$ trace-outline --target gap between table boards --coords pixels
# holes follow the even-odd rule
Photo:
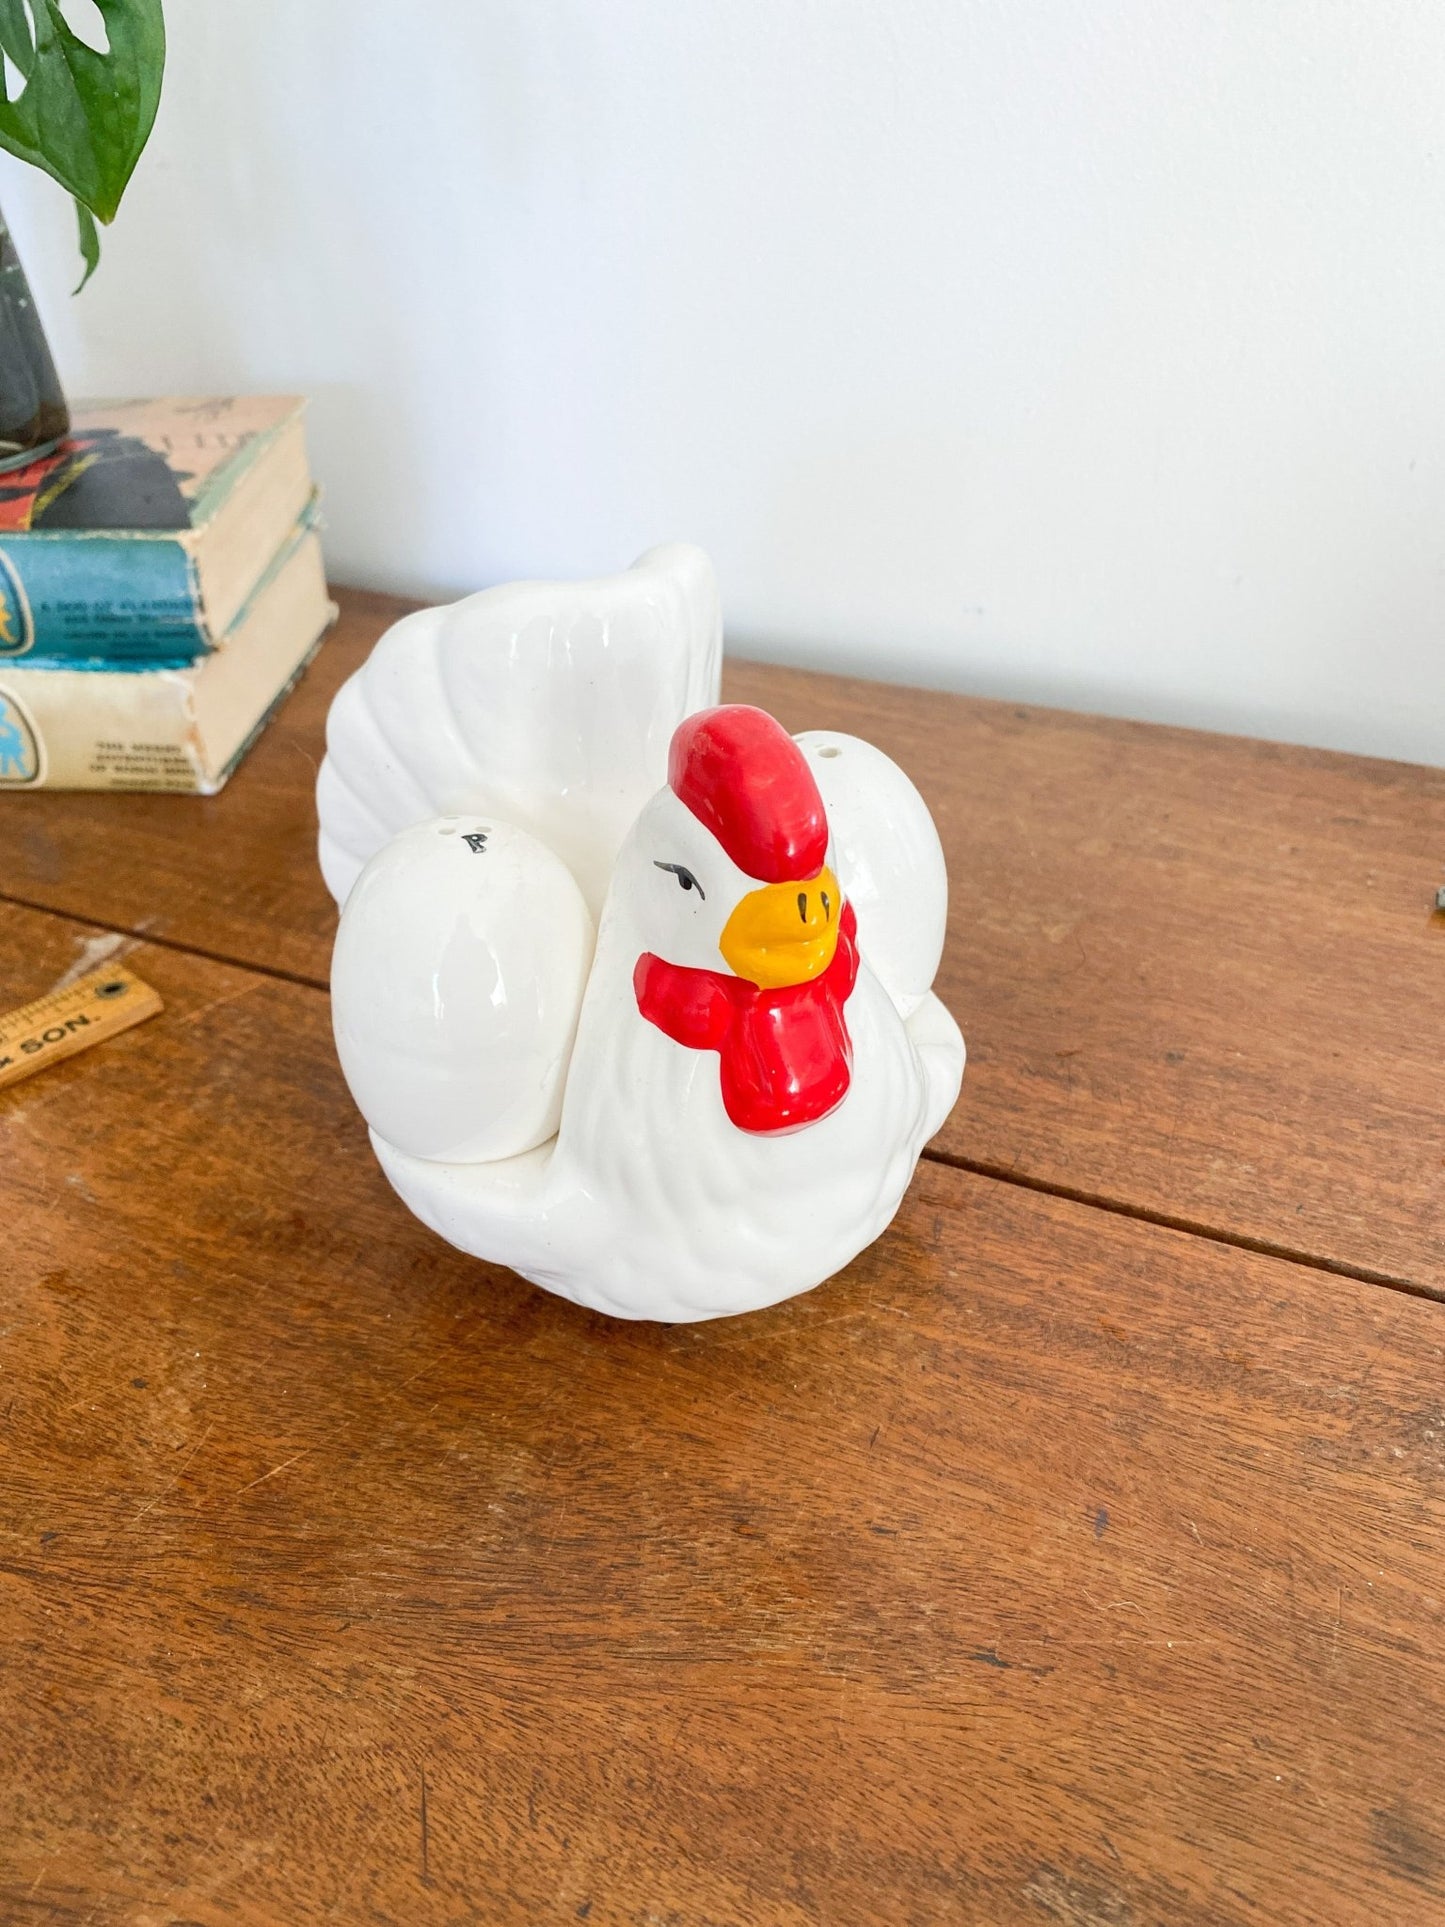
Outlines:
[[[1320,1256],[1285,1244],[1229,1230],[1180,1214],[1173,1214],[1032,1175],[993,1161],[970,1158],[926,1146],[921,1155],[927,1161],[1111,1214],[1193,1236],[1212,1243],[1279,1260],[1329,1275],[1365,1283],[1437,1304],[1445,1301],[1440,1292],[1401,1276]],[[329,996],[327,981],[167,937],[141,928],[90,917],[7,892],[0,892],[0,902],[184,955],[192,956]]]

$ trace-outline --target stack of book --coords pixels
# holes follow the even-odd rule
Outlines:
[[[0,475],[0,789],[48,787],[212,793],[220,788],[315,651],[336,610],[327,595],[299,399],[284,396],[127,402],[74,408],[72,434],[53,455]]]

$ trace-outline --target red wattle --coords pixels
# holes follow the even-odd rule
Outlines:
[[[849,1090],[852,1050],[843,1010],[857,979],[856,918],[851,906],[844,904],[834,959],[821,976],[797,985],[767,990],[725,973],[673,965],[648,952],[639,957],[634,973],[634,989],[640,1013],[680,1046],[719,1053],[721,1095],[729,1119],[740,1129],[755,1134],[788,1132],[816,1122],[837,1107]]]

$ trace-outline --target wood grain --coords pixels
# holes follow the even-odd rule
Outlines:
[[[375,1170],[335,1069],[324,997],[310,989],[150,946],[128,959],[166,998],[161,1018],[0,1097],[5,1206],[0,1399],[0,1918],[159,1927],[336,1921],[798,1927],[805,1923],[1376,1923],[1445,1917],[1445,1666],[1438,1559],[1445,1511],[1441,1308],[946,1168],[925,1165],[895,1229],[844,1276],[799,1302],[741,1320],[675,1329],[609,1324],[450,1252],[405,1215]],[[39,995],[87,934],[52,917],[0,908],[0,1003]]]
[[[1445,1059],[1445,919],[1430,914],[1445,858],[1445,772],[735,663],[727,692],[774,709],[789,726],[847,729],[876,741],[914,774],[938,817],[954,892],[941,992],[962,1022],[971,1050],[965,1096],[935,1150],[968,1166],[1234,1237],[1313,1261],[1445,1293],[1445,1146],[1441,1140],[1440,1066]],[[226,792],[216,799],[48,795],[6,798],[0,894],[324,983],[335,922],[315,868],[312,788],[330,696],[404,604],[343,593],[344,619],[300,689]]]
[[[965,1097],[935,1147],[980,1169],[1108,1201],[1362,1273],[1445,1292],[1445,1179],[1441,1071],[1445,1061],[1445,918],[1431,915],[1437,879],[1445,872],[1445,771],[1145,725],[748,668],[733,683],[795,728],[825,724],[868,735],[912,772],[937,816],[951,875],[950,932],[940,986],[971,1046]]]

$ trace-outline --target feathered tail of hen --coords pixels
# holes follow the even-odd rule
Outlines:
[[[366,861],[397,834],[430,816],[467,812],[492,813],[538,836],[571,868],[595,917],[599,913],[618,848],[645,802],[665,783],[669,739],[682,718],[717,701],[721,660],[721,610],[716,580],[708,556],[692,545],[670,544],[651,550],[619,575],[575,583],[513,583],[407,616],[388,630],[333,702],[317,792],[320,866],[334,898],[343,904]]]

